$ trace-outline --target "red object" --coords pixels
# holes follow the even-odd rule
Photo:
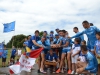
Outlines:
[[[31,52],[30,53],[29,57],[34,58],[38,58],[38,57],[43,49],[44,48],[41,48],[34,50]]]
[[[38,58],[38,57],[43,49],[44,48],[41,48],[31,51],[29,57],[34,58]],[[23,55],[26,55],[26,53],[23,53]]]
[[[14,73],[11,69],[9,70],[10,74],[14,74]]]
[[[44,48],[41,48],[34,50],[31,52],[30,53],[29,57],[32,58],[38,58],[38,57],[43,49]],[[11,69],[9,70],[10,74],[14,74],[14,73]],[[18,62],[14,65],[19,65],[21,63],[19,62]],[[26,55],[26,53],[23,53],[23,55]]]

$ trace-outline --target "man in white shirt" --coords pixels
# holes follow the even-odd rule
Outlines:
[[[22,50],[20,48],[17,50],[17,54],[19,58],[20,57],[22,53]]]

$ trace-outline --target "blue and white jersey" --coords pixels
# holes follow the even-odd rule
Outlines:
[[[53,42],[53,44],[59,44],[60,43],[60,39],[56,39],[56,37]]]
[[[50,46],[50,40],[48,39],[47,38],[45,42],[47,46]]]
[[[28,46],[28,41],[26,41],[22,44],[26,44],[24,45]]]
[[[61,36],[60,35],[59,40],[62,41],[63,37]]]
[[[66,47],[63,47],[63,49],[69,49],[67,50],[71,49],[70,43],[70,39],[69,39],[65,37],[63,37],[62,40],[62,45],[65,45],[68,41],[69,43],[70,44]]]
[[[41,37],[37,36],[33,35],[35,36],[31,36],[30,40],[28,40],[28,47],[33,49],[35,46],[33,42],[31,41],[33,40],[37,41],[36,42],[40,40],[40,38]]]
[[[98,68],[98,63],[96,58],[92,53],[88,51],[86,55],[85,56],[86,60],[88,64],[85,69],[86,70],[91,71],[92,73],[92,71],[96,73]]]
[[[79,38],[82,42],[84,39],[84,35],[79,35],[81,36],[75,38]],[[81,33],[79,32],[77,33],[75,34],[77,34]]]
[[[95,41],[97,40],[96,37],[96,32],[100,32],[100,31],[97,27],[93,26],[90,26],[90,28],[86,29],[82,32],[79,33],[72,37],[73,38],[79,37],[81,35],[86,34],[88,38],[89,42],[88,40],[89,45],[94,47]]]
[[[3,56],[3,58],[7,58],[8,51],[7,50],[3,50],[2,58]]]
[[[95,42],[96,52],[99,56],[100,54],[100,40],[98,40]]]
[[[47,35],[46,38],[45,42],[47,46],[50,46],[50,40]],[[43,37],[43,36],[42,35],[42,37]],[[41,40],[40,39],[40,41],[41,41]]]
[[[76,54],[77,52],[81,50],[80,45],[81,44],[73,44],[72,47],[72,54]]]
[[[48,43],[43,42],[40,40],[36,42],[40,45],[41,45],[46,49],[50,48],[50,45],[46,44]],[[39,47],[38,46],[38,48],[39,48]]]

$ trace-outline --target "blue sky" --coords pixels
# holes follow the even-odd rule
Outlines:
[[[4,39],[7,43],[9,41],[14,33],[15,32],[5,33],[4,35],[3,31],[3,27],[2,23],[7,23],[12,21],[16,21],[15,35],[20,34],[24,34],[28,35],[29,34],[33,35],[35,30],[38,29],[41,31],[46,30],[49,32],[51,30],[55,30],[55,28],[64,29],[66,29],[69,33],[70,36],[74,35],[73,31],[73,27],[75,26],[79,27],[80,32],[81,31],[84,30],[82,26],[82,22],[83,20],[87,20],[92,23],[96,26],[100,28],[100,4],[99,6],[100,0],[0,0],[0,41],[1,43]]]

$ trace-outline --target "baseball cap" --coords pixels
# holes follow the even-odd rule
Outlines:
[[[50,31],[50,33],[54,33],[54,31]]]
[[[47,34],[47,31],[42,32],[45,33]]]
[[[59,30],[59,28],[54,29],[57,30]]]
[[[59,36],[59,34],[55,34],[55,36]]]

